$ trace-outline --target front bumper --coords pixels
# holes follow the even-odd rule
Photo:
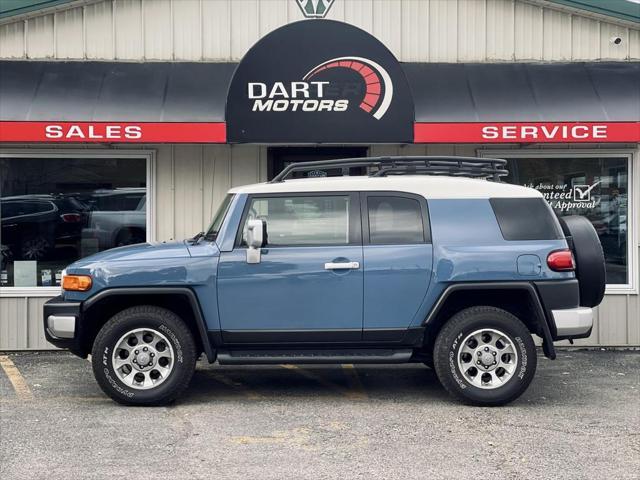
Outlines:
[[[47,316],[46,329],[52,338],[62,339],[65,338],[75,338],[75,329],[76,315],[56,315],[52,314]]]
[[[578,307],[569,309],[559,309],[551,311],[557,332],[556,339],[581,338],[585,338],[590,336],[593,326],[593,312],[592,308],[586,307]]]
[[[81,302],[65,301],[60,295],[46,302],[43,307],[43,319],[45,336],[47,341],[60,348],[65,348],[82,357],[86,357],[86,353],[82,351],[80,339],[81,335]]]

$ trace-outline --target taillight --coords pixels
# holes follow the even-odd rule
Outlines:
[[[554,251],[549,254],[547,258],[547,263],[550,269],[556,271],[571,271],[575,270],[575,264],[572,252],[568,249],[564,250],[560,250]]]
[[[82,218],[80,214],[74,213],[67,213],[61,215],[61,219],[66,223],[76,223],[81,222]]]

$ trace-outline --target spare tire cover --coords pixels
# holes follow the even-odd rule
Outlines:
[[[589,220],[582,216],[566,216],[560,218],[561,226],[573,253],[576,264],[576,276],[579,282],[580,306],[594,307],[600,304],[604,296],[606,282],[605,259],[600,241],[595,229]]]

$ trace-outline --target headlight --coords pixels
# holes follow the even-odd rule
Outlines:
[[[69,275],[65,273],[62,278],[62,289],[66,291],[86,291],[90,289],[92,285],[92,278],[87,275]]]

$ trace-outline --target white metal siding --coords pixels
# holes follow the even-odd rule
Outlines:
[[[120,0],[112,4],[113,12],[113,16],[107,16],[105,22],[112,18],[113,22],[115,43],[115,59],[122,60],[135,60],[144,58],[142,19],[142,0]],[[174,49],[178,46],[174,42]],[[193,28],[190,24],[188,28]]]
[[[227,190],[234,186],[258,182],[266,180],[266,157],[262,148],[256,146],[196,145],[162,145],[157,147],[156,164],[156,239],[161,240],[170,240],[188,237],[206,228]]]
[[[519,2],[515,2],[515,24],[514,28],[515,36],[515,59],[541,60],[543,47],[543,24],[544,18],[542,9],[527,3]]]
[[[544,60],[570,60],[572,57],[572,31],[571,27],[572,23],[572,16],[568,13],[549,10],[544,10],[543,15],[543,26],[544,30],[542,55]]]
[[[175,57],[180,59],[197,61],[203,59],[203,45],[202,36],[203,18],[201,10],[202,4],[199,0],[182,0],[178,6],[173,11],[174,26],[173,31],[173,47]],[[190,28],[181,28],[182,25],[188,25]]]
[[[84,25],[82,20],[83,16],[82,8],[76,8],[67,10],[61,12],[55,16],[55,23],[56,34],[54,37],[56,43],[55,48],[57,58],[82,58],[84,55]]]
[[[429,5],[429,21],[424,25],[429,31],[429,57],[418,61],[445,62],[456,62],[458,57],[458,43],[457,33],[458,29],[457,18],[458,5],[456,1],[451,2],[446,0],[430,0]]]
[[[409,61],[416,62],[429,57],[429,28],[425,28],[429,21],[429,2],[418,2],[411,0],[403,0],[402,13],[402,19],[400,31],[402,38],[401,50],[403,60],[409,62]]]
[[[640,59],[640,30],[619,24],[613,19],[609,22],[517,0],[336,0],[327,17],[356,25],[368,31],[381,40],[402,61],[446,62],[501,61],[548,61]],[[124,60],[238,61],[257,40],[280,26],[304,18],[294,0],[106,0],[101,2],[0,25],[0,58],[58,58]],[[623,40],[619,46],[610,41],[617,35]]]
[[[586,59],[595,56],[600,57],[600,23],[592,19],[581,17],[574,17],[572,21],[572,56],[577,60]]]
[[[109,1],[95,4],[91,4],[83,8],[84,15],[85,57],[88,59],[113,59],[115,54],[114,29],[114,21],[112,5]]]
[[[226,2],[219,3],[207,2],[203,2],[203,58],[213,60],[225,60],[231,58],[231,37],[228,33],[231,27],[231,5]]]
[[[487,55],[487,2],[483,1],[469,0],[458,0],[457,20],[457,60],[461,62],[474,61],[479,58],[486,59]],[[484,25],[484,28],[477,28],[477,25]]]
[[[42,319],[42,305],[49,299],[41,297],[18,297],[16,298],[0,298],[0,350],[45,349],[54,347],[45,340]]]
[[[25,53],[25,46],[24,42],[25,38],[25,22],[16,22],[0,26],[0,58],[24,57]]]
[[[25,55],[29,58],[48,58],[56,56],[55,41],[55,33],[54,15],[46,15],[27,20],[25,23]]]

